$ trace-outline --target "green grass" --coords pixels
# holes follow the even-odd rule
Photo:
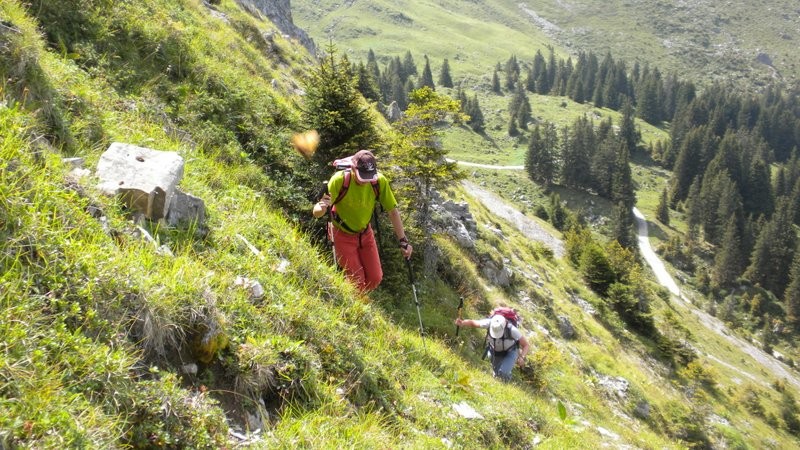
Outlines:
[[[297,1],[293,3],[295,21],[319,41],[334,40],[364,56],[371,47],[378,55],[401,55],[410,49],[418,59],[423,53],[433,57],[434,73],[443,58],[448,58],[456,81],[463,77],[473,83],[489,83],[493,66],[514,54],[523,59],[531,59],[536,52],[552,44],[558,57],[590,50],[601,57],[610,51],[616,60],[625,60],[631,68],[635,62],[659,68],[663,74],[672,72],[705,84],[714,81],[733,81],[753,88],[773,81],[777,77],[790,83],[798,79],[800,68],[793,57],[797,36],[791,35],[799,23],[790,0],[771,0],[757,9],[747,2],[721,3],[706,1],[683,5],[669,3],[591,2],[566,3],[553,0],[524,5],[510,0],[499,0],[490,2],[383,2],[355,3]],[[755,60],[760,51],[770,56],[774,69]]]
[[[716,366],[719,394],[688,395],[685,381],[655,357],[651,343],[625,330],[583,282],[576,270],[516,233],[514,226],[493,216],[459,187],[453,197],[468,202],[480,229],[475,251],[464,250],[440,233],[433,237],[441,254],[430,272],[413,260],[426,335],[419,335],[417,311],[404,267],[396,251],[388,253],[384,286],[368,296],[360,295],[333,265],[328,251],[312,244],[293,216],[276,206],[293,187],[283,172],[263,167],[260,150],[272,155],[274,163],[290,167],[298,163],[285,144],[299,114],[292,88],[306,69],[303,51],[276,35],[270,54],[258,37],[274,28],[224,0],[220,6],[228,21],[212,15],[204,4],[166,1],[101,5],[82,16],[98,35],[82,43],[80,56],[67,54],[36,30],[57,31],[69,22],[37,24],[17,0],[0,4],[0,12],[22,32],[0,35],[0,136],[0,396],[0,445],[14,448],[235,447],[228,428],[244,426],[246,416],[258,413],[263,422],[247,424],[265,431],[254,438],[253,448],[517,448],[538,443],[541,448],[577,448],[589,444],[646,448],[686,448],[685,431],[697,422],[693,412],[712,410],[729,420],[730,426],[704,424],[703,431],[719,429],[714,444],[740,443],[763,448],[770,440],[785,448],[795,442],[781,429],[769,429],[765,420],[737,407],[735,399],[747,393],[726,366]],[[98,193],[91,178],[69,180],[62,156],[81,155],[90,169],[113,140],[178,152],[187,160],[181,189],[205,199],[208,210],[208,234],[146,222],[141,226],[173,254],[169,257],[136,236],[130,214],[116,201]],[[507,303],[522,311],[533,348],[530,366],[516,370],[511,384],[492,379],[488,363],[480,358],[484,333],[466,328],[454,337],[457,297],[465,297],[464,317],[482,317],[494,304]],[[546,195],[519,172],[498,173],[476,169],[470,177],[529,207]],[[492,286],[480,276],[482,259],[506,263],[517,275],[509,289]],[[753,390],[772,415],[779,397],[767,376],[757,372]],[[626,398],[599,387],[599,379],[619,376],[631,382]],[[236,280],[240,276],[261,282],[266,295],[254,300]],[[558,335],[558,316],[566,316],[577,329],[577,339],[567,342]],[[124,57],[160,45],[165,51],[138,66]],[[465,420],[452,407],[464,401],[477,410],[485,419]],[[497,162],[517,164],[522,153],[505,155],[513,142],[498,145]],[[692,342],[712,352],[717,337],[698,333]],[[639,182],[656,184],[665,175],[648,166]],[[161,71],[181,60],[187,73],[173,78]],[[544,108],[547,98],[540,98],[542,117],[559,117],[560,104]],[[652,406],[650,417],[635,418],[634,409],[640,400]],[[601,311],[592,316],[571,300],[578,296]],[[114,38],[122,31],[139,33],[140,41]],[[199,365],[197,375],[181,373],[188,361]],[[730,362],[742,356],[727,348],[719,356]],[[445,24],[444,8],[432,16]],[[568,103],[571,115],[585,107]],[[503,20],[512,23],[520,19],[507,13]],[[87,6],[77,0],[64,7]],[[96,207],[105,221],[91,215]],[[569,202],[589,201],[578,195]]]

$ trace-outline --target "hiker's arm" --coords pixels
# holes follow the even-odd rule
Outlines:
[[[521,366],[525,364],[524,363],[526,356],[529,352],[530,347],[527,339],[523,333],[519,341],[520,350],[517,361],[517,364]]]
[[[455,322],[456,326],[463,327],[461,326],[468,327],[479,328],[480,324],[475,320],[467,319],[456,319]]]
[[[399,209],[395,207],[388,214],[393,227],[394,232],[398,240],[402,253],[406,259],[410,258],[413,251],[413,248],[406,237],[400,214]]]
[[[312,210],[312,215],[316,218],[318,218],[325,214],[327,210],[330,205],[330,194],[324,194],[322,198],[315,204]]]

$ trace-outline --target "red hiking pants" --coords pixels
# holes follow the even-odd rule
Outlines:
[[[381,283],[383,274],[377,246],[371,224],[362,233],[352,234],[339,230],[334,224],[329,224],[332,235],[336,260],[337,264],[344,269],[348,278],[353,281],[362,292],[372,291]]]

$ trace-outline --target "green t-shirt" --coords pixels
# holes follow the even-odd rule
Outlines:
[[[375,193],[370,183],[361,185],[357,182],[355,174],[351,174],[349,187],[345,195],[335,206],[335,210],[340,220],[352,230],[361,231],[365,229],[369,223],[375,206]],[[397,202],[386,178],[383,174],[378,173],[379,200],[385,211],[391,211],[397,206]],[[328,187],[331,199],[336,200],[344,182],[344,171],[339,171],[328,181]],[[344,231],[348,231],[341,227],[334,221],[335,225]]]

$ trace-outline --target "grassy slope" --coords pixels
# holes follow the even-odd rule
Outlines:
[[[257,408],[259,398],[266,399],[272,419],[255,447],[438,447],[449,441],[457,446],[510,447],[539,440],[542,448],[576,448],[587,443],[675,449],[693,421],[705,424],[728,442],[748,442],[755,447],[792,442],[734,405],[687,398],[688,387],[661,363],[645,363],[651,345],[586,313],[567,300],[573,293],[599,304],[564,261],[553,261],[475,204],[470,205],[481,225],[481,250],[498,249],[520,273],[537,274],[545,281],[540,287],[520,276],[513,289],[528,293],[534,303],[517,303],[519,297],[482,284],[473,257],[443,239],[439,242],[468,301],[464,317],[482,314],[491,302],[509,302],[523,310],[534,346],[534,370],[518,371],[513,384],[504,385],[492,380],[478,354],[483,334],[464,329],[461,342],[452,340],[455,291],[430,276],[418,288],[429,336],[423,344],[416,331],[416,314],[402,272],[392,274],[370,303],[359,297],[315,247],[271,204],[269,175],[245,157],[234,139],[219,148],[204,146],[164,125],[158,108],[166,108],[153,88],[159,77],[126,92],[115,90],[113,73],[89,73],[73,60],[45,46],[32,20],[17,2],[3,2],[0,11],[22,32],[2,36],[4,84],[0,112],[0,229],[3,273],[0,278],[0,442],[36,448],[154,446],[231,447],[220,403],[232,421]],[[60,152],[36,145],[60,123],[60,140],[72,139],[69,153],[83,156],[91,168],[108,142],[118,140],[181,153],[187,162],[182,189],[206,200],[210,219],[208,236],[144,225],[175,257],[159,256],[152,245],[134,238],[132,223],[121,206],[95,192],[91,179],[68,183]],[[254,20],[228,1],[221,4],[228,21],[217,19],[200,3],[144,2],[141,9],[117,11],[117,18],[144,33],[167,29],[191,51],[199,74],[224,74],[229,90],[248,89],[248,102],[267,97],[288,106],[293,99],[268,83],[274,75],[289,87],[302,69],[302,57],[279,65],[243,37],[242,29],[271,30],[271,24]],[[196,336],[218,328],[229,343],[195,376],[178,377],[180,362],[197,361]],[[260,280],[267,294],[262,301],[253,301],[233,283],[238,275]],[[623,376],[632,384],[624,401],[598,386],[608,376]],[[555,312],[569,317],[578,330],[578,339],[569,343],[557,337]],[[197,141],[205,124],[186,111],[174,113]],[[484,421],[457,417],[451,405],[465,400],[484,416]],[[303,52],[279,38],[275,44],[284,61]],[[277,108],[265,113],[266,128],[281,139],[288,131],[273,123]],[[703,413],[711,409],[734,423],[730,426],[710,425]],[[632,419],[639,400],[646,400],[653,410],[647,420]],[[117,238],[107,234],[88,206],[100,208]],[[758,390],[770,412],[776,392],[759,385]],[[724,398],[740,393],[737,385],[722,378]],[[567,405],[567,419],[558,419],[557,402]],[[241,236],[261,251],[261,258],[249,251]],[[500,228],[505,238],[498,237],[487,225]]]
[[[365,2],[354,2],[330,15],[321,12],[310,21],[305,1],[297,1],[295,19],[316,37],[331,36],[359,55],[372,48],[379,55],[400,55],[410,49],[419,62],[419,53],[430,54],[435,78],[440,58],[449,58],[452,69],[454,59],[460,63],[451,73],[456,81],[464,79],[468,92],[477,92],[487,124],[487,135],[481,136],[462,128],[448,131],[443,140],[453,158],[492,164],[521,164],[526,142],[509,138],[505,132],[507,121],[504,112],[509,99],[489,93],[490,69],[513,53],[525,59],[533,54],[542,39],[555,45],[557,56],[581,50],[592,50],[601,55],[609,49],[617,59],[659,67],[664,72],[673,70],[700,83],[716,80],[736,81],[751,86],[758,86],[773,79],[796,80],[799,68],[793,58],[793,30],[797,29],[796,6],[777,0],[757,9],[744,2],[710,2],[676,5],[666,2],[607,3],[573,2],[540,2],[526,7],[535,9],[540,18],[558,26],[560,30],[542,27],[542,19],[534,29],[518,20],[508,20],[509,15],[519,14],[519,2],[461,3],[461,8],[452,12],[452,23],[439,27],[429,26],[428,19],[439,6],[417,1],[412,9],[414,21],[406,23],[402,39],[384,39],[383,29],[391,29],[394,37],[398,23],[385,21],[385,14],[372,15]],[[522,208],[543,197],[541,190],[520,174],[469,169],[473,178],[496,191]],[[691,326],[706,352],[726,356],[715,367],[730,376],[728,389],[741,384],[742,374],[730,373],[730,364],[757,376],[762,387],[771,383],[769,376],[753,367],[754,361],[740,355],[724,341],[720,341],[700,326]],[[531,95],[534,118],[565,125],[584,112],[600,120],[609,115],[618,123],[618,114],[558,98]],[[649,217],[654,217],[659,196],[670,175],[643,157],[634,157],[634,178],[637,185],[637,206]],[[469,36],[505,34],[506,38],[482,41],[494,46],[489,52],[479,50],[464,55],[457,49],[463,33]],[[680,214],[673,211],[671,226],[651,222],[651,239],[655,245],[686,229]],[[565,191],[558,191],[571,206],[603,215],[603,207],[596,200]],[[477,9],[483,10],[483,28],[510,28],[514,31],[485,33],[458,26],[478,14]],[[666,131],[638,122],[645,143],[666,139]],[[367,37],[342,31],[356,25],[345,16],[379,31]],[[759,51],[771,56],[778,73],[754,60]],[[671,318],[670,308],[658,308],[659,313]],[[683,313],[681,320],[696,324],[694,318]],[[795,356],[794,349],[783,347],[780,352]],[[525,39],[515,41],[519,30],[524,30]],[[443,41],[454,43],[449,49],[442,46]],[[488,8],[496,12],[484,14]]]
[[[798,80],[800,69],[794,56],[799,22],[796,5],[791,0],[770,0],[755,7],[749,2],[739,0],[723,3],[711,1],[685,2],[613,1],[609,2],[571,1],[520,2],[509,0],[486,2],[372,2],[356,1],[343,3],[331,1],[311,2],[301,0],[293,3],[295,21],[318,40],[331,38],[362,54],[370,48],[383,55],[403,54],[407,50],[430,55],[436,60],[447,57],[456,73],[485,74],[497,61],[505,61],[512,53],[527,59],[546,45],[554,45],[558,56],[591,50],[602,56],[609,50],[618,59],[659,67],[664,72],[674,71],[700,81],[721,80],[743,81],[745,85],[762,84],[777,77],[790,82]],[[770,56],[775,70],[756,61],[757,55],[763,52]]]

